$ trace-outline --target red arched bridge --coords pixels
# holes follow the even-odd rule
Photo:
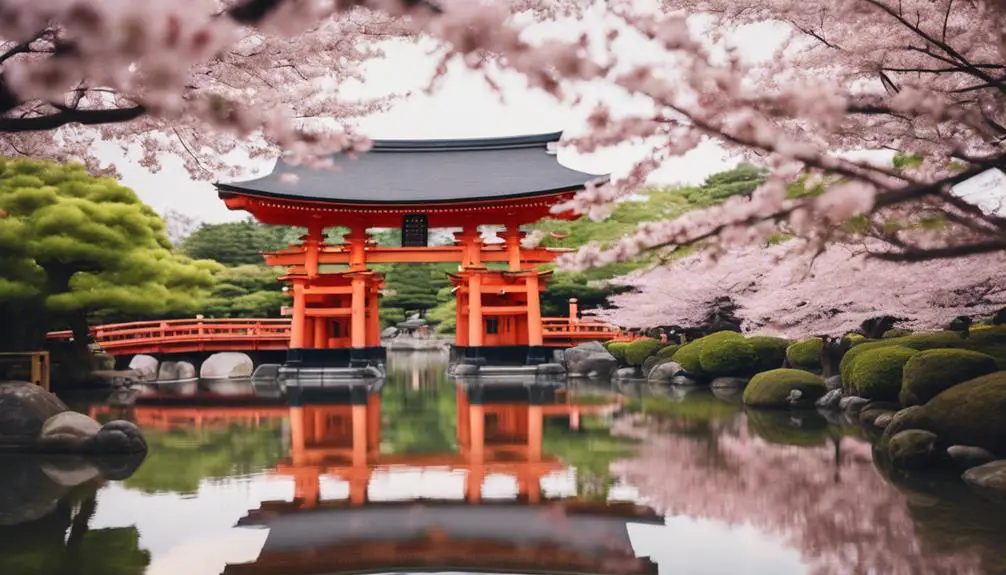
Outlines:
[[[290,319],[231,319],[183,319],[98,325],[91,328],[91,337],[107,354],[116,355],[226,351],[255,351],[286,350],[290,345]],[[615,326],[597,321],[555,317],[543,319],[543,337],[545,346],[568,347],[584,341],[597,340],[632,339]],[[48,340],[65,341],[72,339],[72,331],[60,331],[47,334]]]

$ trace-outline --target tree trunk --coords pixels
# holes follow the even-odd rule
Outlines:
[[[820,357],[822,368],[822,377],[827,378],[839,373],[839,366],[842,359],[851,346],[851,342],[846,338],[839,338],[823,337],[823,344]]]
[[[69,326],[73,333],[73,341],[70,356],[66,358],[69,364],[66,371],[74,373],[88,373],[92,368],[92,358],[89,347],[90,335],[86,310],[75,310],[62,314],[48,314],[51,321],[47,322],[50,328],[54,320],[62,319]],[[82,270],[75,266],[69,266],[53,262],[38,262],[46,273],[45,295],[49,296],[69,292],[71,279],[75,273]]]

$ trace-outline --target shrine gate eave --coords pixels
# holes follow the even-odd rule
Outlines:
[[[354,203],[300,199],[296,200],[232,190],[226,185],[218,183],[219,195],[229,209],[247,211],[264,224],[307,227],[309,223],[325,228],[345,225],[350,218],[355,225],[370,228],[398,228],[404,215],[421,213],[427,215],[429,228],[457,227],[469,222],[520,225],[532,223],[547,218],[575,220],[581,215],[571,211],[551,213],[552,206],[570,200],[583,186],[560,192],[504,199],[439,202]]]

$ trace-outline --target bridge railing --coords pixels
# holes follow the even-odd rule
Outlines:
[[[122,323],[93,326],[90,331],[93,341],[103,349],[110,350],[168,343],[257,340],[273,340],[278,341],[288,339],[290,334],[290,320],[286,318],[255,319],[228,318],[224,319],[184,319]],[[616,326],[595,320],[572,319],[565,317],[545,317],[543,321],[543,336],[549,340],[585,340],[632,339],[631,335],[625,333]],[[64,341],[72,338],[72,331],[49,332],[46,337],[51,340]]]
[[[559,337],[575,339],[611,339],[621,335],[621,330],[617,326],[594,320],[572,319],[568,317],[543,317],[542,321],[543,333],[544,337]]]
[[[109,324],[91,327],[90,333],[95,342],[108,350],[120,346],[133,346],[146,343],[161,343],[171,341],[200,341],[254,339],[274,339],[281,340],[289,337],[290,319],[251,319],[227,318],[225,319],[185,319]],[[48,332],[47,338],[53,340],[68,340],[73,336],[71,331]]]

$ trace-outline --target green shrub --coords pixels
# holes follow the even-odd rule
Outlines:
[[[641,338],[628,343],[625,353],[625,360],[627,364],[634,366],[639,366],[651,355],[657,352],[663,345],[660,341],[649,338]]]
[[[850,346],[854,346],[867,341],[866,337],[860,334],[856,333],[850,333],[843,336],[843,340],[849,344]]]
[[[721,337],[707,342],[701,347],[699,356],[700,364],[703,373],[712,376],[741,376],[755,373],[759,365],[759,358],[752,345],[744,338]]]
[[[994,372],[998,369],[995,359],[988,355],[976,351],[953,349],[936,349],[921,352],[911,358],[904,366],[899,398],[902,404],[906,406],[924,404],[941,392],[960,383]]]
[[[824,343],[822,339],[818,338],[809,338],[811,339],[802,340],[791,345],[786,349],[786,357],[792,367],[807,370],[816,370],[821,369],[821,362],[820,358]]]
[[[896,401],[900,392],[904,365],[908,362],[910,358],[920,352],[913,349],[901,346],[891,346],[867,350],[857,357],[851,369],[849,384],[851,388],[857,395],[870,399]]]
[[[802,394],[802,399],[811,401],[820,397],[827,391],[823,378],[810,372],[801,370],[780,368],[768,371],[755,375],[744,390],[743,400],[746,405],[754,407],[789,407],[788,399],[792,390],[799,390]]]
[[[888,339],[908,336],[914,333],[910,330],[901,328],[892,328],[883,333],[881,337],[884,339]]]
[[[606,348],[611,355],[617,359],[620,363],[624,363],[626,360],[626,354],[629,344],[628,342],[611,342],[606,345]]]
[[[754,336],[747,339],[747,342],[751,345],[758,357],[759,363],[757,370],[758,372],[765,371],[782,367],[783,363],[786,358],[786,351],[791,342],[783,338],[767,336]]]
[[[688,372],[694,375],[703,375],[700,357],[703,346],[710,342],[733,338],[742,339],[742,335],[738,333],[730,331],[720,331],[698,339],[681,346],[672,356],[672,360],[679,364]]]
[[[840,363],[840,369],[844,387],[848,385],[851,367],[859,355],[870,349],[881,347],[902,346],[922,351],[933,349],[966,349],[987,354],[995,358],[1000,369],[1006,369],[1006,326],[996,326],[991,328],[977,331],[972,330],[970,337],[962,338],[959,333],[949,332],[917,333],[912,335],[898,338],[875,340],[866,340],[856,345],[847,352]]]
[[[657,351],[656,357],[661,358],[672,358],[675,352],[682,346],[678,344],[672,344],[670,345],[666,345]]]

